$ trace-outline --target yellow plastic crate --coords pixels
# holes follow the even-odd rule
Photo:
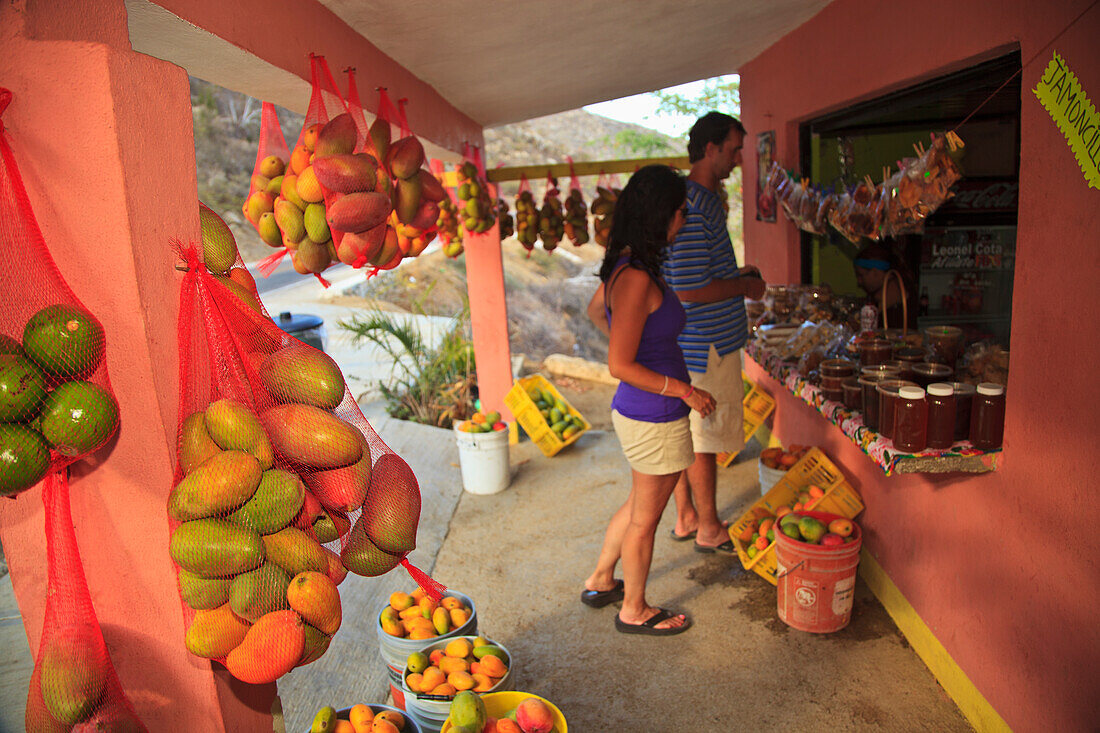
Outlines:
[[[575,441],[592,426],[560,393],[550,382],[539,374],[521,378],[515,382],[505,397],[505,404],[511,411],[519,424],[545,455],[550,458]],[[527,388],[532,385],[539,387],[563,402],[571,415],[577,416],[583,422],[583,427],[564,441],[552,430],[527,392]]]
[[[749,380],[743,379],[745,385],[751,385],[743,399],[743,438],[745,444],[764,423],[769,415],[773,412],[777,401]],[[717,454],[716,459],[719,466],[728,467],[737,454],[722,452]]]
[[[864,508],[861,498],[844,476],[819,448],[814,447],[785,473],[773,488],[728,528],[743,568],[752,570],[773,584],[777,584],[777,565],[774,542],[751,558],[747,555],[747,546],[737,538],[751,521],[764,514],[774,516],[781,506],[791,507],[797,500],[798,494],[808,485],[812,484],[824,489],[824,496],[807,504],[806,509],[836,514],[853,520]]]

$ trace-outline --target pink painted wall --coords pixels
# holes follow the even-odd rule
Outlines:
[[[1016,0],[961,3],[930,0],[916,13],[911,5],[860,0],[838,0],[741,69],[743,120],[750,134],[775,128],[780,161],[796,166],[798,122],[998,55],[1019,45],[1025,65],[1022,83],[1020,192],[1011,363],[1002,469],[990,475],[885,476],[835,428],[798,400],[781,396],[774,423],[783,443],[819,444],[853,477],[868,506],[862,518],[867,546],[970,679],[1012,728],[1019,730],[1093,730],[1100,712],[1096,655],[1100,648],[1100,628],[1095,621],[1100,592],[1100,503],[1093,498],[1100,431],[1100,393],[1094,367],[1100,352],[1091,320],[1100,309],[1096,278],[1100,270],[1100,192],[1089,189],[1060,131],[1031,93],[1055,49],[1065,58],[1095,102],[1100,98],[1100,58],[1095,43],[1100,24],[1100,6],[1096,6],[1049,48],[1042,48],[1089,5],[1091,0],[1039,3]],[[745,218],[746,260],[760,265],[769,282],[798,282],[798,237],[789,221],[766,224]],[[756,175],[754,156],[748,155],[744,173],[747,182]]]
[[[294,2],[272,2],[268,0],[152,0],[159,6],[270,63],[306,79],[310,79],[309,56],[311,52],[323,55],[335,76],[348,65],[356,67],[356,82],[364,105],[372,112],[376,112],[377,96],[373,91],[378,86],[387,87],[393,100],[404,97],[410,100],[407,110],[410,126],[415,133],[453,151],[461,150],[463,142],[483,146],[481,126],[447,102],[433,87],[417,77],[355,32],[330,10],[314,0],[301,0]]]

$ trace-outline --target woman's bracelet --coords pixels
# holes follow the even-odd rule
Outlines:
[[[663,396],[666,392],[668,384],[669,379],[667,375],[664,378],[664,384],[659,394]]]
[[[695,389],[693,385],[689,385],[689,389],[688,391],[681,399],[685,401],[695,392]]]

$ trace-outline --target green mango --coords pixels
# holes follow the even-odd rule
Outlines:
[[[506,663],[510,663],[509,657],[505,651],[498,646],[492,645],[484,645],[473,648],[473,654],[478,659],[491,655],[499,658]]]
[[[554,404],[557,409],[564,415],[569,415],[570,411],[568,406],[562,399],[557,399]]]
[[[262,473],[259,484],[251,498],[226,518],[229,522],[252,530],[262,535],[274,533],[288,526],[299,512],[304,502],[305,492],[304,487],[298,475],[292,472],[276,469],[271,469]]]
[[[335,709],[330,706],[326,706],[317,712],[311,726],[310,733],[332,733],[335,729],[337,722],[337,713]]]
[[[278,350],[264,358],[258,370],[261,380],[274,400],[281,403],[300,403],[327,410],[333,410],[343,401],[345,394],[345,381],[339,368],[331,358],[323,352],[301,343],[295,343]]]
[[[170,556],[182,568],[202,578],[226,578],[259,567],[265,556],[265,547],[258,533],[218,519],[199,519],[182,523],[172,533],[169,545]]]
[[[556,407],[550,408],[549,414],[548,421],[552,424],[558,423],[562,421],[564,416],[561,410]]]
[[[346,513],[333,510],[322,514],[312,525],[317,541],[321,543],[327,543],[335,541],[347,533],[351,525]]]
[[[186,476],[207,460],[222,450],[210,437],[205,426],[205,414],[202,410],[188,416],[183,422],[180,429],[179,450],[179,459],[181,468]]]
[[[454,733],[480,733],[486,724],[488,717],[485,705],[479,694],[468,689],[457,693],[451,703],[449,710],[449,718]]]
[[[325,574],[327,569],[327,559],[321,546],[304,532],[294,527],[288,527],[275,533],[262,536],[262,542],[267,558],[280,567],[292,578],[302,572],[313,571]]]
[[[273,562],[266,562],[258,568],[238,575],[232,579],[229,591],[229,606],[236,615],[254,623],[266,613],[289,608],[287,597],[287,588],[291,579],[284,570]]]
[[[88,623],[56,630],[45,639],[39,665],[41,669],[40,679],[42,694],[47,710],[57,722],[71,726],[88,719],[94,712],[106,692],[107,682],[105,671],[106,651],[101,642],[99,629]]]
[[[197,610],[210,610],[225,604],[229,599],[230,580],[226,578],[203,578],[181,568],[178,575],[181,597],[190,608]]]
[[[398,565],[405,555],[388,553],[378,548],[371,540],[367,534],[362,515],[352,528],[347,544],[341,552],[341,562],[346,569],[356,574],[367,577],[375,577],[380,576],[388,572]]]
[[[206,409],[204,419],[208,434],[218,446],[224,450],[238,450],[250,453],[255,457],[264,471],[273,466],[273,450],[269,439],[259,421],[249,408],[242,404],[228,399],[220,399],[210,404]]]
[[[570,427],[570,423],[566,421],[562,420],[562,421],[555,422],[550,425],[551,429],[556,433],[562,433],[566,428]]]
[[[305,633],[305,643],[302,656],[299,661],[297,666],[305,665],[315,661],[323,655],[329,647],[331,641],[331,637],[326,635],[322,632],[309,624],[304,624],[303,629]]]
[[[169,515],[177,521],[186,521],[224,514],[239,507],[250,499],[256,491],[262,475],[259,463],[251,454],[236,450],[228,450],[216,454],[183,478],[170,494],[168,504]]]

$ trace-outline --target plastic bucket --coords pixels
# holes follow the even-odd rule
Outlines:
[[[554,725],[553,730],[557,733],[568,733],[567,721],[559,708],[553,703],[537,695],[518,691],[485,693],[482,697],[488,715],[499,719],[505,716],[509,711],[515,709],[525,698],[535,698],[544,703],[550,710]],[[453,733],[454,728],[448,717],[442,728],[442,733]]]
[[[449,716],[451,697],[434,696],[415,692],[409,688],[405,679],[408,670],[403,668],[401,684],[406,710],[420,721],[425,723],[437,730],[441,728]],[[502,649],[508,657],[508,670],[499,680],[493,688],[484,694],[512,690],[513,683],[514,659],[509,650],[498,642],[491,642]],[[442,649],[457,636],[431,644],[422,650],[428,654],[437,649]],[[471,635],[462,637],[472,641],[474,637]]]
[[[408,716],[402,708],[379,704],[372,704],[367,706],[376,714],[385,710],[401,712],[406,721],[405,727],[402,730],[403,733],[426,733],[422,727],[414,720],[410,721],[410,716]],[[337,711],[336,716],[340,720],[349,720],[351,708],[349,707]]]
[[[792,628],[813,633],[830,633],[844,628],[850,621],[862,534],[853,521],[852,541],[833,547],[808,544],[793,539],[780,532],[776,532],[777,588],[777,605],[780,619]],[[827,524],[841,515],[801,510],[797,515],[813,517]]]
[[[761,493],[761,497],[767,494],[785,474],[787,470],[782,468],[774,469],[767,466],[762,462],[759,462],[759,480]]]
[[[471,615],[465,624],[445,634],[428,639],[412,640],[387,634],[382,628],[380,620],[381,609],[377,611],[375,624],[379,645],[379,650],[383,661],[392,672],[396,670],[397,674],[393,679],[400,685],[401,670],[405,668],[408,656],[414,652],[419,651],[441,640],[447,640],[461,635],[476,635],[478,623],[476,607],[471,598],[461,593],[448,589],[445,594],[457,598],[471,609]]]
[[[507,430],[498,430],[482,433],[464,432],[458,428],[463,423],[455,423],[454,430],[458,446],[463,486],[467,492],[479,495],[488,495],[498,493],[506,488],[510,481],[509,450],[509,434]]]

